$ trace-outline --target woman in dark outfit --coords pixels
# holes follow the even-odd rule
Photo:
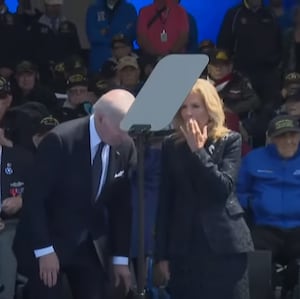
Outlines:
[[[158,205],[156,236],[156,255],[158,266],[165,279],[169,280],[169,286],[172,299],[249,299],[247,271],[247,252],[254,250],[250,234],[243,217],[243,211],[238,202],[235,193],[235,186],[241,155],[241,138],[239,134],[231,131],[224,127],[224,114],[221,101],[214,87],[206,80],[198,79],[175,117],[174,124],[177,133],[167,138],[163,145],[162,156],[161,193]]]

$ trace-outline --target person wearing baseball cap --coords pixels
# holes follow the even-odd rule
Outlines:
[[[142,84],[140,81],[140,68],[136,58],[131,56],[125,56],[119,60],[117,67],[118,74],[120,82],[120,86],[136,95],[140,89]]]
[[[293,289],[297,282],[298,272],[298,267],[295,262],[300,256],[300,209],[299,202],[300,186],[299,182],[300,176],[300,151],[299,147],[300,139],[300,127],[297,119],[289,115],[279,115],[271,120],[268,127],[267,134],[270,142],[265,146],[253,150],[243,159],[238,177],[237,188],[237,195],[243,207],[251,217],[252,236],[256,250],[269,250],[272,254],[272,259],[274,263],[280,262],[283,266],[287,266],[287,270],[283,274],[283,290],[280,298],[291,298],[285,296]]]
[[[300,73],[294,72],[290,72],[292,73],[288,73],[284,78],[283,83],[283,88],[281,92],[284,99],[292,95],[299,90],[300,90]]]
[[[281,108],[281,111],[283,111],[290,115],[294,116],[295,117],[299,120],[300,120],[300,88],[299,88],[297,89],[296,89],[285,97],[285,101]]]
[[[267,136],[272,139],[278,137],[282,138],[285,135],[287,135],[295,133],[300,136],[300,129],[298,120],[293,116],[291,115],[279,115],[270,121],[267,132]],[[278,148],[279,152],[283,152],[284,150],[279,149]],[[287,154],[283,154],[283,156],[287,156]]]
[[[77,118],[87,115],[87,114],[83,107],[84,103],[88,101],[89,97],[88,89],[89,81],[85,74],[77,71],[70,74],[66,81],[67,89],[67,97],[58,111],[54,115],[60,123]]]

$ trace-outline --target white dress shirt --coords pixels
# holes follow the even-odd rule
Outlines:
[[[89,122],[90,141],[91,161],[91,166],[93,162],[93,161],[101,140],[96,130],[95,124],[94,115],[91,115]],[[102,190],[107,175],[109,160],[109,153],[110,149],[109,145],[106,144],[103,148],[102,153],[102,173],[100,179],[100,183],[96,198],[99,198],[99,196]],[[38,258],[45,255],[49,254],[55,251],[52,245],[48,247],[34,250],[35,257]],[[122,257],[116,256],[114,257],[113,258],[113,264],[120,265],[128,265],[128,257]]]

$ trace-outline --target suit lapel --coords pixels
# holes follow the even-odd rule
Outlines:
[[[120,152],[117,147],[112,146],[110,149],[108,165],[107,173],[105,183],[103,187],[103,189],[107,187],[107,184],[113,180],[114,178],[115,173],[118,168],[119,161],[121,156],[120,153]]]
[[[82,134],[83,134],[82,142],[78,143],[80,144],[79,149],[76,153],[76,156],[75,161],[79,161],[78,165],[78,169],[79,173],[84,173],[85,178],[83,179],[89,184],[87,190],[89,192],[88,197],[89,198],[91,197],[92,183],[91,174],[92,176],[91,159],[90,137],[89,124],[89,118],[87,118],[86,121],[83,132]]]

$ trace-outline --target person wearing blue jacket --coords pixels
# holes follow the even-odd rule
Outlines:
[[[99,72],[103,63],[110,57],[112,56],[111,49],[111,45],[112,39],[116,36],[122,36],[133,42],[136,37],[136,28],[137,12],[134,6],[125,0],[96,0],[95,4],[90,5],[87,11],[86,18],[86,29],[87,35],[90,45],[90,55],[89,68],[91,73]]]
[[[298,270],[294,260],[300,257],[300,151],[299,147],[300,137],[300,128],[297,119],[289,115],[279,115],[270,121],[267,133],[269,143],[264,147],[258,148],[252,151],[243,159],[237,184],[237,193],[242,206],[251,214],[251,228],[255,249],[268,250],[272,251],[273,262],[279,262],[288,266],[287,270],[284,276],[282,298],[293,288],[297,281],[297,274]]]

